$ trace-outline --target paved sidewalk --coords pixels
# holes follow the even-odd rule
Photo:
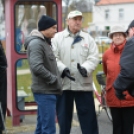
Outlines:
[[[20,123],[20,126],[14,127],[12,125],[11,117],[7,117],[6,122],[7,134],[34,134],[34,132],[36,124],[36,115],[25,115],[25,117],[22,123]],[[81,132],[78,120],[76,118],[76,110],[74,107],[74,113],[75,115],[73,119],[72,126],[71,134],[81,134]],[[56,134],[60,133],[59,132],[59,128],[57,122],[56,124]],[[98,111],[98,102],[95,98],[95,101],[96,111]]]
[[[23,70],[17,70],[17,75],[21,75],[30,74],[31,73],[29,69],[25,69]]]
[[[10,127],[9,122],[11,123],[11,117],[7,117],[7,120],[5,120],[9,123],[6,123],[7,134],[34,134],[34,132],[36,125],[36,115],[26,115],[25,118],[21,124],[20,122],[20,126],[14,127],[11,126]],[[76,129],[77,127],[79,131],[79,125],[78,121],[74,120],[73,119],[72,128],[72,133],[70,134],[76,134]],[[59,130],[58,124],[56,122],[56,134],[58,134]]]

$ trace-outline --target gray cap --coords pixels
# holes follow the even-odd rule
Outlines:
[[[112,39],[113,34],[118,32],[122,33],[126,36],[127,36],[126,32],[124,28],[125,27],[119,26],[113,26],[111,30],[108,34],[108,37]]]
[[[82,12],[81,12],[77,10],[73,11],[72,11],[69,13],[67,18],[70,19],[78,16],[82,16]]]

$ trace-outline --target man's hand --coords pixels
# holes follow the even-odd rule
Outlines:
[[[62,75],[61,76],[63,79],[65,76],[69,78],[70,80],[75,81],[75,78],[73,77],[71,77],[70,72],[68,68],[65,68],[63,71]]]
[[[126,94],[123,94],[123,91],[115,90],[115,94],[118,99],[121,100],[125,100],[125,98]]]
[[[84,77],[88,77],[87,74],[87,70],[78,63],[77,64],[77,68],[82,76]]]

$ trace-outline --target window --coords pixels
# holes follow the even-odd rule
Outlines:
[[[18,54],[26,54],[26,52],[24,48],[24,44],[26,37],[30,34],[32,30],[37,29],[38,19],[42,16],[40,15],[46,14],[51,17],[57,20],[57,6],[54,2],[50,1],[37,1],[39,0],[33,1],[26,1],[18,0],[18,1],[15,6],[14,11],[15,9],[15,23],[14,21],[15,27],[15,44],[14,42],[15,49]],[[15,70],[16,68],[15,80],[16,90],[17,106],[20,111],[27,110],[33,110],[37,109],[37,108],[34,103],[34,99],[33,94],[31,90],[31,82],[32,84],[31,77],[30,68],[27,59],[21,57],[16,61]],[[13,33],[13,37],[14,39],[14,35]],[[1,12],[1,7],[0,10]]]
[[[29,1],[25,2],[23,1],[19,1],[15,6],[15,42],[15,50],[20,54],[25,54],[26,52],[24,48],[24,46],[25,38],[29,35],[32,30],[37,29],[37,27],[38,19],[44,14],[49,16],[57,20],[57,8],[56,3],[48,1],[50,2],[43,1],[45,2],[38,1],[40,2],[34,1]]]
[[[109,10],[105,10],[105,18],[107,21],[110,17],[110,11]]]
[[[124,9],[119,9],[119,20],[125,19],[124,18]]]

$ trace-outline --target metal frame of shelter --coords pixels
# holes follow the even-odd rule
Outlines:
[[[7,100],[8,116],[12,116],[12,125],[15,126],[19,125],[20,123],[20,116],[25,115],[27,115],[36,114],[36,110],[26,110],[22,111],[18,109],[17,104],[17,97],[16,75],[16,62],[20,59],[22,59],[27,58],[26,53],[22,54],[17,52],[15,49],[14,44],[15,46],[15,6],[17,2],[38,2],[42,2],[46,1],[49,2],[53,2],[56,4],[57,8],[57,14],[58,30],[59,32],[62,28],[62,0],[5,0],[5,14],[6,32],[6,52],[8,64],[7,72],[8,76],[7,95]],[[30,103],[27,105],[32,105],[30,106],[36,105],[35,102],[34,103]],[[49,10],[51,10],[50,8]],[[25,104],[26,106],[26,103]]]

